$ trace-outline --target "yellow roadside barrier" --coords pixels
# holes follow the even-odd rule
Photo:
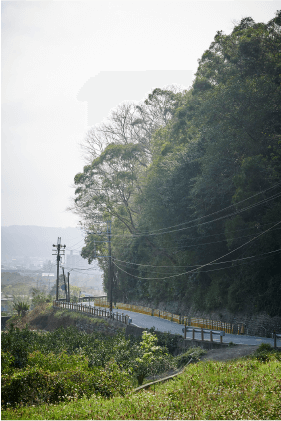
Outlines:
[[[136,312],[148,315],[157,317],[175,322],[181,324],[188,325],[201,328],[206,328],[212,330],[219,330],[223,331],[227,333],[233,333],[233,324],[209,319],[205,319],[196,317],[191,317],[190,319],[186,316],[177,315],[166,311],[157,309],[129,304],[121,303],[117,303],[113,308],[114,308]],[[94,305],[98,307],[109,308],[109,302],[105,299],[94,299]],[[243,323],[238,323],[238,334],[244,334],[245,327]]]

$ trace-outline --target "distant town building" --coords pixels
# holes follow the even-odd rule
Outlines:
[[[70,254],[67,254],[66,257],[66,265],[67,269],[88,269],[89,267],[87,260],[82,258],[81,255],[77,254],[73,254],[73,250],[70,250]]]

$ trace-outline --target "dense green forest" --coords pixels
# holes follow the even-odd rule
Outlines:
[[[82,172],[75,176],[75,196],[72,209],[80,215],[81,223],[88,232],[82,254],[90,263],[96,257],[105,274],[105,289],[108,289],[108,257],[105,229],[107,220],[112,220],[112,267],[114,283],[113,296],[115,301],[179,302],[206,311],[224,307],[233,312],[246,310],[250,305],[251,311],[265,311],[272,316],[281,314],[280,252],[281,246],[281,203],[280,199],[281,151],[281,11],[268,23],[256,23],[250,18],[243,18],[228,36],[218,31],[208,50],[201,57],[192,87],[184,91],[172,87],[168,89],[156,89],[141,103],[124,103],[115,108],[106,121],[90,129],[85,137],[84,147],[87,163]]]

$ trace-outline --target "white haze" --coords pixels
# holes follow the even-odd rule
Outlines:
[[[75,174],[83,169],[84,164],[79,146],[89,126],[99,122],[106,116],[112,107],[125,100],[141,101],[153,88],[175,83],[190,87],[200,56],[209,46],[218,30],[230,33],[235,22],[249,15],[256,21],[268,22],[280,6],[278,1],[205,1],[151,0],[103,1],[2,1],[2,225],[34,225],[54,227],[77,226],[77,216],[65,211],[73,193],[72,182]]]

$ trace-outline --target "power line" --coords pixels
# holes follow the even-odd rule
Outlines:
[[[185,245],[180,245],[173,247],[158,247],[159,250],[169,251],[170,250],[176,249],[180,251],[179,249],[185,249],[190,247],[214,244],[227,241],[227,237],[222,240],[214,241],[215,242],[203,243],[198,243],[189,245],[183,244]],[[203,235],[201,235],[197,237],[188,237],[185,239],[182,238],[179,240],[180,242],[194,240],[198,240],[204,238],[213,237],[215,236],[226,235],[225,232],[220,232],[216,234]],[[245,231],[251,229],[257,229],[257,227],[252,227],[250,228],[249,227],[245,228],[236,230],[228,231],[227,234],[229,234],[241,231]],[[256,234],[252,233],[245,236],[244,236],[233,238],[233,240],[237,240],[237,239],[250,237],[251,236]],[[270,223],[263,224],[263,227],[265,227],[272,224],[272,222]],[[281,228],[277,228],[276,230],[280,230]],[[121,240],[118,241],[122,241],[122,238]],[[174,254],[176,253],[175,251]]]
[[[84,237],[83,239],[73,245],[68,246],[67,249],[71,249],[72,247],[76,247],[75,246],[83,241],[84,241]]]
[[[140,264],[129,262],[124,261],[114,258],[113,259],[113,260],[117,260],[119,262],[128,264],[132,265],[148,267],[165,268],[176,268],[199,267],[202,265],[183,265],[185,266],[178,265],[170,266],[172,265],[167,266],[155,265],[150,265]],[[249,259],[266,255],[281,251],[281,247],[280,249],[272,251],[258,255],[246,257],[238,259],[235,259],[227,261],[219,262],[215,262],[214,264],[218,265],[226,263],[230,263],[243,260]]]
[[[278,183],[273,186],[269,188],[255,194],[232,205],[230,205],[218,211],[212,213],[205,216],[200,217],[196,219],[192,220],[188,222],[181,223],[176,225],[164,228],[159,229],[151,232],[149,233],[159,232],[157,231],[173,228],[179,226],[205,218],[209,216],[211,216],[218,213],[230,208],[234,206],[236,206],[254,197],[279,186],[281,183]]]
[[[273,251],[255,256],[245,257],[247,258],[236,259],[219,263],[213,263],[218,265],[228,263],[233,263],[234,261],[235,265],[227,266],[220,268],[211,269],[200,271],[202,273],[207,273],[209,272],[222,270],[229,269],[249,263],[249,262],[244,260],[253,259],[255,259],[254,262],[258,260],[258,259],[265,258],[270,254],[276,253],[281,251],[281,249],[280,249]],[[152,273],[158,273],[158,271],[149,271]],[[116,265],[120,270],[124,272],[124,270],[120,268]],[[192,267],[197,267],[200,265],[196,265],[194,266],[189,266]],[[166,279],[164,278],[156,278],[159,279]]]
[[[76,268],[72,268],[67,266],[63,266],[67,269],[76,270],[86,271],[90,271],[92,270],[92,271],[97,269],[97,267],[85,268],[78,268],[80,267]]]
[[[218,218],[205,222],[193,225],[188,227],[180,228],[173,230],[162,232],[152,232],[145,234],[139,234],[123,235],[119,234],[115,235],[111,235],[116,238],[116,237],[137,238],[144,236],[157,236],[174,232],[182,231],[185,230],[199,226],[201,226],[227,218],[238,214],[270,201],[281,196],[281,193],[277,193],[269,198],[261,200],[261,201],[255,204],[251,205],[248,206],[242,209],[237,211]],[[226,209],[225,207],[225,209],[215,212],[217,213],[222,211]],[[190,221],[186,223],[189,223],[194,221]],[[205,217],[210,216],[209,214]]]
[[[164,233],[159,233],[159,231],[167,230],[168,229],[187,224],[191,223],[196,221],[216,214],[224,211],[225,210],[238,205],[254,197],[274,188],[278,187],[281,183],[277,183],[277,184],[269,188],[255,194],[232,205],[230,205],[224,208],[207,215],[183,223],[168,227],[159,229],[157,230],[144,233],[135,234],[134,236],[155,235],[159,235]],[[243,209],[227,215],[223,217],[197,225],[203,225],[207,223],[210,223],[234,214],[239,213],[245,210],[249,209],[269,200],[272,200],[280,195],[280,193],[278,193],[267,199],[264,199],[256,204],[250,205],[244,208]],[[186,227],[188,228],[184,228],[178,229],[180,230],[187,229],[192,227]],[[166,233],[173,232],[178,230],[172,230],[173,231],[163,232]],[[157,233],[159,234],[154,234]]]
[[[235,249],[216,259],[206,264],[199,266],[199,267],[183,273],[169,276],[162,278],[144,278],[133,275],[127,272],[120,268],[119,268],[117,264],[113,262],[116,267],[127,274],[131,276],[139,279],[148,280],[160,280],[167,279],[184,275],[191,273],[200,269],[206,266],[210,265],[224,257],[231,254],[258,238],[266,233],[276,226],[281,223],[281,221],[279,221],[279,222],[272,226],[272,227],[261,233],[257,236],[243,244]]]
[[[234,267],[240,266],[249,263],[245,261],[241,262],[240,264],[236,264],[232,266],[226,266],[223,268],[210,269],[205,271],[203,270],[204,271],[200,271],[204,273],[215,271],[221,270],[230,269]],[[280,252],[281,250],[280,248],[279,250],[267,253],[270,254],[271,254],[275,252]],[[259,258],[264,258],[269,256],[264,256],[260,255],[263,257],[257,256]],[[256,259],[252,261],[254,261],[254,262],[258,260],[259,259]]]
[[[221,240],[207,243],[199,243],[186,245],[175,247],[176,248],[188,248],[198,246],[198,247],[201,246],[206,245],[215,244],[223,242],[227,242],[227,239],[223,239],[225,240]],[[249,234],[249,235],[233,238],[232,241],[235,241],[242,238],[247,238],[252,236],[255,234]],[[170,248],[166,248],[163,250],[170,250]],[[281,228],[277,228],[276,230],[280,230]],[[174,252],[175,255],[177,252]],[[180,250],[177,251],[179,252]]]

